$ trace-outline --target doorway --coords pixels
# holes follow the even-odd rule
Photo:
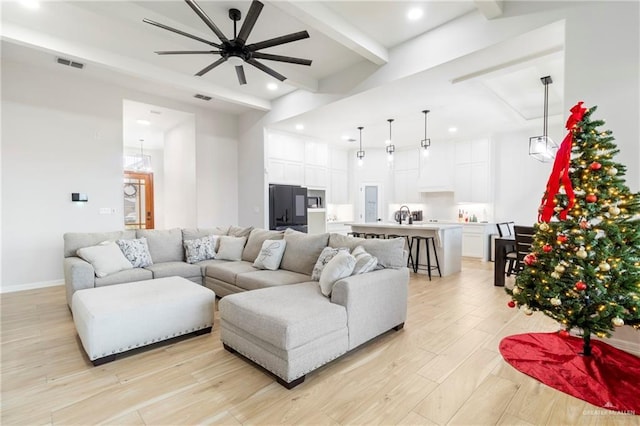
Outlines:
[[[129,172],[125,171],[123,187],[124,203],[123,209],[125,229],[154,229],[154,206],[153,173],[149,172]]]
[[[361,211],[360,218],[363,219],[365,223],[377,222],[379,219],[379,185],[375,184],[366,184],[361,187]]]

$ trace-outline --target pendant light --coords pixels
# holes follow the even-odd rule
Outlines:
[[[529,139],[529,155],[539,161],[546,162],[553,160],[558,149],[557,145],[553,140],[548,137],[548,85],[553,82],[551,76],[545,76],[540,79],[545,88],[544,95],[544,106],[543,129],[543,135],[531,137]]]
[[[395,150],[395,146],[392,142],[392,130],[391,126],[394,119],[388,119],[389,125],[389,138],[386,142],[387,146],[386,147],[386,151],[388,155],[388,161],[393,161],[393,154]]]
[[[360,140],[359,151],[357,151],[356,156],[358,160],[358,165],[361,166],[363,165],[363,159],[365,155],[365,151],[363,151],[362,146],[362,131],[363,127],[361,126],[359,127],[358,127],[360,135]]]
[[[421,140],[421,147],[423,151],[423,156],[428,156],[429,154],[428,148],[429,148],[431,143],[429,138],[427,138],[427,114],[431,111],[427,110],[423,110],[424,118],[424,139]]]

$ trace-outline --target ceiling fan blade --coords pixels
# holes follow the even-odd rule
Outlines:
[[[300,31],[302,32],[293,33],[260,42],[252,44],[246,46],[249,51],[255,51],[270,47],[279,45],[303,39],[310,37],[307,31]]]
[[[214,68],[221,64],[227,60],[227,58],[223,57],[219,59],[195,74],[195,76],[201,76],[212,70]]]
[[[242,47],[245,43],[254,26],[260,14],[263,7],[263,4],[257,0],[253,0],[241,28],[239,33],[236,38]]]
[[[191,54],[219,54],[222,52],[220,51],[155,51],[154,53],[158,54],[159,55],[172,55]]]
[[[184,0],[201,19],[214,33],[220,40],[224,43],[229,41],[221,31],[215,24],[206,14],[194,0]]]
[[[290,63],[311,66],[312,60],[305,59],[285,56],[269,54],[265,53],[258,52],[254,52],[251,56],[257,59],[262,59]]]
[[[237,65],[239,66],[235,66],[235,68],[238,79],[240,85],[244,85],[247,83],[243,67],[242,65]]]
[[[154,21],[145,18],[143,21],[144,22],[158,27],[178,34],[187,37],[201,42],[212,46],[217,48],[221,48],[222,46],[213,42],[204,39],[194,35],[185,32]]]
[[[267,66],[259,62],[252,58],[246,60],[246,62],[281,81],[287,80],[286,79],[286,77],[280,74],[274,70]]]

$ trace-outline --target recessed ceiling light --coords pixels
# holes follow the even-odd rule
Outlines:
[[[304,130],[304,125],[302,124],[298,124],[295,126],[296,130]]]
[[[267,89],[273,91],[277,90],[278,89],[278,85],[275,83],[271,82],[267,84]]]
[[[453,133],[457,132],[458,128],[457,130],[457,127],[449,127],[448,131],[451,133]]]
[[[423,10],[420,8],[413,8],[408,11],[407,16],[407,17],[410,21],[414,21],[420,19],[423,15]]]
[[[349,140],[349,136],[345,134],[346,135],[342,135],[341,138],[341,139],[346,141]]]
[[[40,2],[37,0],[20,0],[20,2],[19,2],[23,7],[34,10],[39,9],[40,6]]]
[[[146,120],[140,119],[136,121],[137,123],[141,125],[148,126],[151,124],[150,121]]]

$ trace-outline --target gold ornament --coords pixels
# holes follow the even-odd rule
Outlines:
[[[560,306],[562,302],[561,301],[560,299],[556,298],[551,298],[550,301],[551,305],[556,306]]]
[[[614,167],[610,167],[607,171],[607,174],[610,176],[615,176],[617,174],[618,170]]]
[[[565,271],[565,267],[563,265],[559,264],[555,266],[554,271],[558,273],[564,273]]]
[[[520,288],[516,286],[517,287],[514,287],[512,291],[513,295],[517,295],[520,294]]]
[[[558,279],[562,276],[559,273],[554,271],[554,272],[551,273],[550,276],[555,279]]]
[[[586,251],[582,246],[576,253],[576,256],[581,259],[584,259],[588,257],[588,253]]]
[[[549,229],[549,225],[548,224],[543,222],[539,225],[539,229],[543,231],[547,231]]]
[[[623,319],[618,317],[614,317],[612,320],[612,324],[617,327],[621,327],[624,325],[624,321]]]
[[[601,262],[598,267],[600,271],[601,271],[605,272],[610,270],[611,268],[611,266],[606,262]]]
[[[611,206],[608,211],[611,216],[616,216],[620,214],[620,208],[619,208],[616,206]]]
[[[533,310],[529,309],[531,308],[525,307],[523,311],[525,315],[530,316],[533,314]]]

